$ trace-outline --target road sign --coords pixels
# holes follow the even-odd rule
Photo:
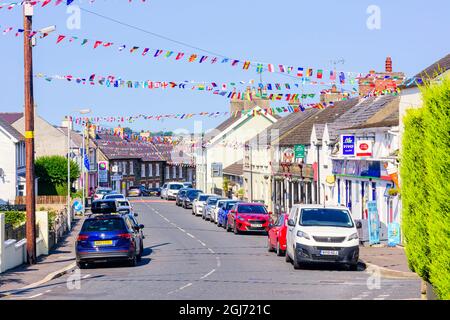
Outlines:
[[[295,159],[300,159],[300,158],[304,159],[305,157],[305,146],[301,144],[298,144],[294,146],[294,149]]]
[[[81,200],[78,199],[74,201],[73,206],[74,210],[77,212],[81,212],[83,209],[83,205],[81,201]]]

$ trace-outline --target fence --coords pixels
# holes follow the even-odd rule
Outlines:
[[[40,205],[53,204],[66,204],[67,202],[67,196],[37,196],[36,199],[36,204]],[[17,196],[15,199],[15,204],[18,205],[24,205],[26,204],[26,200],[24,196]]]

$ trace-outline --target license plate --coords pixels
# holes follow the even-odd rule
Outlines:
[[[257,228],[261,228],[262,226],[262,224],[253,224],[250,226]]]
[[[320,253],[322,255],[330,255],[334,256],[332,255],[337,256],[339,253],[339,251],[329,250],[321,250]]]
[[[111,245],[113,244],[112,240],[105,240],[101,241],[94,241],[94,245],[97,246],[102,246]]]

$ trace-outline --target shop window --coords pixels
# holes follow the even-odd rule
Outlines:
[[[141,164],[141,177],[145,177],[145,164]]]

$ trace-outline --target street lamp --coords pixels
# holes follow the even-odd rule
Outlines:
[[[36,42],[35,38],[30,36],[32,29],[32,25],[33,7],[28,0],[23,4],[23,8],[24,64],[24,106],[25,130],[26,160],[26,234],[27,264],[36,264],[36,238],[35,211],[36,207],[35,188],[35,163],[34,154],[35,150],[34,137],[34,108],[33,85],[33,76],[32,49]],[[43,28],[48,32],[54,31],[56,27],[53,26],[48,28]]]

